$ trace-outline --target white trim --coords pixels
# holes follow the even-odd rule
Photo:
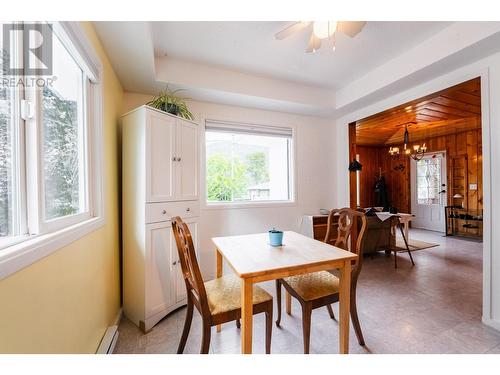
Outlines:
[[[491,307],[492,295],[492,255],[493,251],[492,244],[492,211],[491,188],[491,155],[490,134],[491,130],[490,117],[490,92],[489,85],[490,77],[488,68],[481,70],[481,119],[482,143],[483,169],[482,173],[483,199],[483,290],[483,307],[482,311],[483,317],[483,321],[492,321],[492,311]],[[500,330],[500,325],[496,328]]]
[[[104,159],[103,139],[103,76],[102,65],[88,40],[85,32],[79,22],[70,22],[71,26],[70,41],[76,43],[78,47],[78,54],[89,55],[89,59],[95,62],[98,69],[96,79],[90,83],[88,87],[86,113],[88,120],[87,126],[88,134],[88,212],[83,213],[55,220],[54,221],[64,220],[67,226],[63,228],[41,228],[53,230],[53,232],[40,234],[40,209],[39,205],[43,203],[41,199],[37,199],[38,202],[28,202],[28,223],[30,235],[19,236],[13,239],[11,246],[4,248],[0,250],[0,280],[21,269],[51,254],[61,248],[102,227],[106,224],[104,201],[104,172],[102,163]],[[35,165],[38,170],[27,174],[27,182],[28,196],[38,195],[40,181],[39,180],[40,160],[39,156],[38,131],[33,118],[26,122],[26,165]]]
[[[274,128],[287,128],[292,130],[290,163],[291,163],[289,180],[290,196],[290,200],[276,201],[259,201],[243,202],[213,203],[207,202],[206,189],[206,143],[205,139],[206,127],[206,121],[211,122],[215,121],[227,123],[242,124],[249,124],[223,116],[212,116],[204,114],[200,116],[200,128],[201,132],[199,145],[200,149],[200,192],[201,210],[228,209],[274,208],[279,207],[283,207],[298,206],[297,157],[297,140],[298,129],[296,125],[270,124],[251,124],[254,126]]]
[[[49,255],[88,234],[102,227],[105,223],[104,218],[94,218],[50,234],[40,235],[5,249],[0,252],[0,280],[1,280]]]
[[[500,321],[487,318],[483,316],[482,319],[482,323],[490,327],[499,331],[500,331]]]
[[[86,73],[92,83],[98,83],[102,81],[102,73],[103,69],[102,64],[95,50],[82,27],[80,22],[60,21],[62,22],[54,22],[52,25],[54,33],[63,40],[62,41],[66,48],[70,49],[71,54],[74,55],[77,62]]]
[[[196,125],[200,125],[195,120],[191,120],[178,116],[169,113],[153,107],[149,105],[145,104],[143,104],[125,113],[120,116],[122,118],[132,113],[140,110],[143,108],[165,115],[178,119],[189,122]]]
[[[298,206],[296,201],[287,200],[285,201],[257,201],[230,203],[213,203],[205,202],[205,205],[200,209],[205,210],[231,209],[241,209],[264,208],[272,208],[283,207]]]

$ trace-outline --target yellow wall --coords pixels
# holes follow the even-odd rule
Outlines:
[[[104,138],[105,196],[106,222],[105,226],[81,239],[5,279],[0,281],[0,353],[12,352],[35,353],[95,353],[106,328],[115,321],[120,308],[119,249],[117,124],[123,98],[123,90],[106,56],[91,24],[83,23],[84,28],[98,52],[104,67],[104,115],[103,134]]]

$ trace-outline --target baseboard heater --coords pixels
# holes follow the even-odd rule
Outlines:
[[[118,337],[119,333],[117,324],[112,326],[108,327],[98,348],[96,354],[112,354],[114,350]]]

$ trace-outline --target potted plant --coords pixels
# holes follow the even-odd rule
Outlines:
[[[185,102],[186,98],[182,98],[175,95],[182,90],[180,89],[172,91],[167,86],[166,90],[159,93],[155,98],[146,104],[154,108],[159,109],[166,112],[189,120],[193,120],[193,115],[189,110]]]

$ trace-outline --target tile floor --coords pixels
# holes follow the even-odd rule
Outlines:
[[[350,353],[500,353],[500,333],[481,324],[482,284],[482,244],[455,238],[447,238],[433,232],[412,230],[410,237],[429,242],[440,243],[439,247],[412,252],[417,266],[412,267],[407,254],[398,255],[398,270],[394,269],[392,256],[380,255],[365,259],[358,284],[358,311],[366,343],[365,347],[359,346],[351,326]],[[162,320],[152,331],[145,335],[125,317],[120,324],[118,341],[114,353],[175,353],[182,330],[186,309],[182,308]],[[292,316],[283,314],[281,329],[273,325],[272,353],[302,353],[301,313],[299,303],[293,300]],[[314,310],[312,318],[311,353],[338,353],[338,323],[329,318],[326,308]],[[223,326],[221,334],[212,329],[211,353],[240,353],[240,333],[232,322]],[[198,353],[201,340],[201,320],[196,309],[185,353]],[[254,353],[264,353],[264,318],[262,313],[254,318]],[[274,283],[264,283],[264,287],[274,295]],[[338,304],[334,304],[334,310],[338,317]]]

